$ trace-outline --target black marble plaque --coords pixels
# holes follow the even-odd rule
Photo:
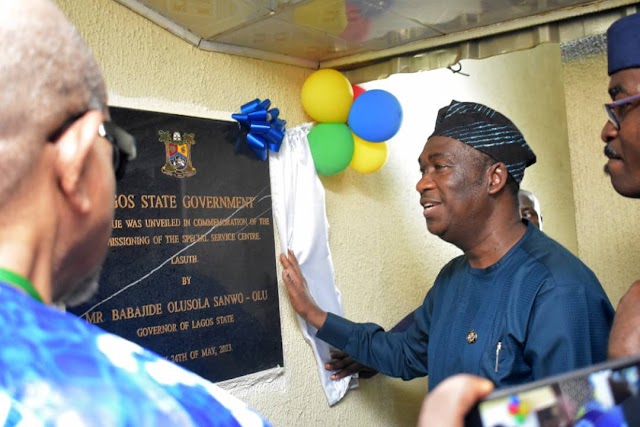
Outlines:
[[[237,123],[121,108],[111,108],[112,119],[135,136],[138,142],[138,158],[128,166],[126,175],[117,185],[114,228],[101,277],[99,292],[86,304],[69,310],[90,322],[141,345],[214,382],[220,381],[283,365],[268,161],[259,160],[246,149]]]

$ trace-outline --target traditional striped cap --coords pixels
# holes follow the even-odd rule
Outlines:
[[[519,130],[510,120],[500,113],[482,104],[467,102],[461,102],[453,100],[449,106],[444,107],[439,110],[434,131],[431,136],[440,136],[452,138],[464,143],[488,155],[496,161],[504,163],[511,177],[519,184],[524,176],[524,169],[536,162],[536,157]]]
[[[607,32],[608,73],[610,75],[622,70],[632,68],[640,68],[640,13],[636,13],[620,19],[613,23],[609,28]]]

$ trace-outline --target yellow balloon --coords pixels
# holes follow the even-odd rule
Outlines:
[[[362,139],[352,132],[354,143],[354,151],[352,159],[349,166],[356,171],[363,174],[369,174],[377,171],[385,165],[388,155],[388,148],[386,142],[379,142],[373,143]]]
[[[306,79],[303,85],[301,93],[301,99],[303,108],[308,115],[314,120],[318,122],[333,123],[346,123],[351,106],[353,102],[353,89],[349,81],[343,74],[336,70],[330,69],[323,69],[315,72]]]

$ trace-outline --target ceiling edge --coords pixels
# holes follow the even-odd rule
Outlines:
[[[200,49],[207,51],[234,55],[301,67],[312,69],[319,69],[319,62],[255,49],[205,40],[199,36],[175,23],[171,20],[153,9],[134,0],[114,0],[117,2],[153,22],[166,30]]]
[[[396,47],[373,52],[368,52],[320,62],[320,68],[333,68],[341,70],[346,70],[359,67],[397,57],[426,52],[450,45],[466,42],[472,40],[488,38],[506,33],[513,32],[550,23],[592,14],[636,4],[638,0],[601,0],[595,2],[563,9],[543,14],[513,20],[465,31],[430,38],[422,41],[410,43]]]

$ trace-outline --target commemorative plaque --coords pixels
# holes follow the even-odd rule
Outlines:
[[[99,291],[89,302],[69,310],[89,322],[141,345],[214,382],[225,380],[283,365],[268,162],[257,160],[243,143],[238,123],[111,107],[112,119],[135,136],[138,143],[138,158],[128,165],[125,177],[117,183],[113,229],[108,255],[102,270]]]

